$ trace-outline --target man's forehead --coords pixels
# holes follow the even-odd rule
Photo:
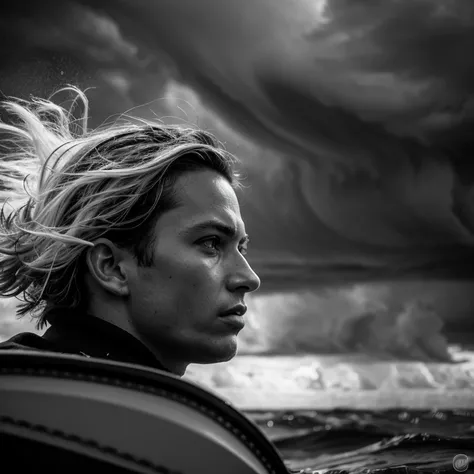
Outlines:
[[[241,220],[240,208],[237,197],[234,190],[230,184],[226,179],[215,172],[211,171],[198,172],[190,173],[180,178],[176,184],[175,195],[179,208],[182,214],[195,215],[202,219],[218,218],[227,220],[237,221]]]
[[[212,171],[193,172],[179,178],[175,188],[175,196],[178,206],[167,213],[163,216],[169,225],[174,226],[178,233],[187,233],[213,227],[225,227],[229,230],[233,229],[234,234],[241,237],[245,235],[245,226],[241,216],[239,204],[235,192],[229,182],[223,177]]]
[[[200,171],[195,171],[183,174],[177,180],[174,187],[176,195],[185,202],[189,200],[194,203],[202,201],[212,201],[221,202],[225,201],[234,204],[238,204],[236,195],[232,186],[226,178],[215,171],[211,170],[204,170]]]

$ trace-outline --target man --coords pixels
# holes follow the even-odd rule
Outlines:
[[[72,133],[71,114],[47,100],[31,103],[9,102],[4,106],[20,125],[0,124],[0,134],[9,136],[7,156],[1,158],[0,171],[7,196],[17,204],[15,210],[0,215],[0,297],[24,295],[17,314],[32,314],[38,318],[38,328],[51,325],[42,337],[31,333],[22,333],[1,344],[1,348],[32,349],[71,353],[145,365],[183,376],[189,363],[212,363],[230,360],[236,354],[238,333],[244,326],[245,294],[258,289],[260,281],[245,259],[248,241],[235,190],[239,186],[233,157],[222,149],[214,138],[205,132],[145,122],[118,124],[92,132]],[[80,91],[76,92],[87,106],[87,99]]]

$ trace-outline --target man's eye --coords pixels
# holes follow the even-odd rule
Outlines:
[[[213,250],[217,250],[220,242],[220,239],[217,237],[211,237],[201,241],[201,243],[205,248]]]

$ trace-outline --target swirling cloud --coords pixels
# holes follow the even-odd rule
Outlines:
[[[257,0],[252,2],[169,0],[118,0],[114,2],[81,0],[61,3],[49,0],[29,10],[18,1],[2,19],[2,35],[17,47],[0,53],[6,73],[0,87],[6,94],[18,90],[17,56],[23,58],[20,77],[41,76],[41,80],[25,79],[21,93],[50,91],[60,83],[71,82],[98,87],[91,92],[93,119],[97,124],[110,115],[155,99],[155,114],[176,116],[183,106],[169,99],[172,92],[186,98],[200,125],[215,131],[243,160],[250,186],[241,201],[254,248],[249,258],[264,277],[268,289],[342,280],[392,278],[407,275],[470,277],[474,227],[472,185],[474,174],[469,156],[472,150],[473,86],[474,62],[468,52],[473,42],[473,6],[471,1],[409,0],[380,2],[347,0],[293,1]]]

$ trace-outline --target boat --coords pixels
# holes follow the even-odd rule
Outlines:
[[[0,438],[2,464],[13,466],[19,472],[74,472],[180,474],[190,473],[223,474],[287,474],[288,470],[276,448],[257,426],[229,402],[196,384],[165,372],[136,365],[66,354],[30,351],[5,350],[0,352]]]

